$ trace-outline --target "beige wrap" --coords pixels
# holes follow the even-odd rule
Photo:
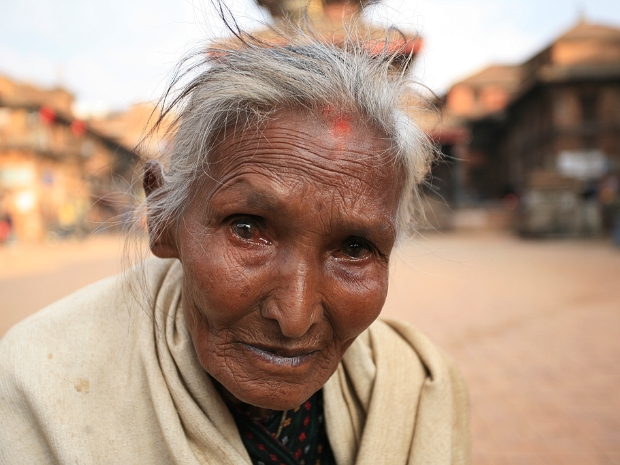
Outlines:
[[[0,463],[4,465],[42,464],[115,465],[159,464],[251,464],[232,418],[197,359],[179,308],[182,270],[177,260],[149,259],[144,276],[133,271],[96,283],[54,304],[14,327],[0,342]],[[325,411],[328,435],[338,464],[418,464],[441,465],[469,463],[469,445],[467,392],[457,371],[425,337],[405,323],[378,321],[353,344],[324,389]],[[155,304],[151,310],[136,303],[136,287],[146,286]]]

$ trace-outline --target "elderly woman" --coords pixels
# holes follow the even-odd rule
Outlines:
[[[0,462],[4,464],[383,464],[468,464],[467,392],[456,370],[422,334],[402,322],[377,320],[387,295],[389,259],[396,241],[407,236],[418,201],[417,186],[426,175],[432,156],[431,146],[406,113],[407,76],[391,71],[391,56],[370,56],[359,46],[343,50],[310,41],[297,47],[264,47],[251,44],[210,53],[174,103],[180,112],[174,145],[165,162],[151,161],[145,166],[144,185],[152,258],[117,277],[94,284],[54,304],[13,328],[0,343]]]

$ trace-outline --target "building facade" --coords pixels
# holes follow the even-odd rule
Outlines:
[[[44,89],[0,76],[0,218],[2,234],[0,240],[39,241],[48,237],[90,232],[99,228],[112,226],[128,208],[132,194],[131,175],[137,156],[130,149],[95,130],[88,124],[75,118],[71,110],[73,95],[64,89]]]
[[[603,205],[596,206],[598,186],[609,176],[614,176],[620,168],[620,28],[596,24],[582,20],[572,28],[526,62],[515,66],[493,66],[453,86],[446,95],[444,106],[451,128],[464,127],[470,132],[467,138],[446,147],[448,151],[459,152],[462,165],[463,198],[468,202],[517,197],[521,200],[521,212],[526,213],[521,224],[524,232],[573,232],[594,231],[604,226],[604,214],[586,213],[581,210],[603,210]]]

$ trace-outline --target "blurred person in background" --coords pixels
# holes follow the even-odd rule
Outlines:
[[[96,283],[56,303],[14,327],[0,342],[0,461],[4,464],[290,464],[469,464],[467,391],[455,366],[416,329],[400,321],[377,320],[387,295],[389,259],[396,242],[406,240],[420,219],[420,186],[435,156],[433,145],[407,115],[409,74],[394,71],[392,53],[367,54],[367,45],[352,37],[343,49],[320,43],[306,33],[289,46],[267,45],[237,30],[237,41],[200,53],[187,74],[178,74],[163,102],[162,118],[176,110],[176,134],[170,151],[146,163],[144,171],[145,206],[152,257],[118,276]]]
[[[604,177],[600,182],[599,199],[603,209],[603,218],[604,224],[611,228],[613,240],[616,246],[620,247],[620,175],[613,173]]]
[[[0,216],[0,244],[8,242],[11,239],[13,230],[11,217],[8,213]]]

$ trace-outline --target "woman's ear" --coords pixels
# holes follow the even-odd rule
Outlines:
[[[168,222],[162,224],[155,222],[155,218],[151,213],[151,206],[153,198],[157,192],[163,185],[164,180],[163,167],[158,161],[150,160],[145,165],[144,170],[143,187],[146,195],[147,213],[147,222],[149,237],[149,245],[151,250],[154,255],[160,258],[179,258],[177,250],[173,225]]]

